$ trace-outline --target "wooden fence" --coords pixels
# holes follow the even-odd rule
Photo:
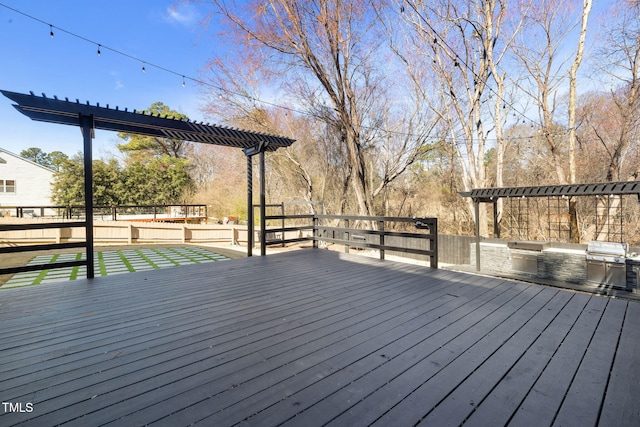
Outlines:
[[[475,242],[475,238],[470,236],[462,236],[446,235],[438,234],[438,259],[441,264],[468,264],[471,262],[470,251],[471,244]],[[421,239],[409,239],[390,236],[386,238],[385,242],[393,246],[398,246],[403,245],[409,248],[427,250],[430,243]],[[413,253],[404,253],[388,251],[389,255],[401,256],[407,258],[421,260],[427,259],[426,256]]]
[[[124,244],[141,243],[194,243],[217,242],[236,244],[247,244],[247,227],[239,225],[162,223],[150,222],[97,221],[94,224],[94,243],[120,243]],[[31,229],[19,229],[0,232],[0,245],[77,242],[85,239],[84,229],[66,226],[62,221],[59,228]],[[13,218],[5,220],[1,224],[38,224],[32,219],[22,219]]]

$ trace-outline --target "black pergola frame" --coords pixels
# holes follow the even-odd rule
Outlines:
[[[33,266],[6,268],[0,269],[0,274],[11,274],[23,271],[86,265],[88,279],[95,276],[94,268],[93,215],[92,141],[96,129],[130,133],[240,148],[247,157],[248,243],[248,256],[252,256],[253,237],[254,231],[252,202],[253,196],[252,179],[253,155],[259,155],[260,180],[260,200],[261,256],[266,254],[265,223],[265,152],[289,146],[296,140],[286,137],[208,124],[189,120],[151,114],[147,114],[143,111],[125,109],[101,107],[98,102],[95,106],[87,102],[83,104],[76,99],[74,103],[68,99],[49,98],[44,94],[40,97],[31,92],[27,94],[0,90],[4,96],[15,102],[14,107],[32,120],[80,127],[83,137],[85,205],[85,222],[62,222],[37,224],[39,228],[66,227],[85,227],[86,231],[84,246],[77,244],[37,245],[37,248],[86,247],[86,260]],[[30,224],[0,226],[0,231],[33,229],[35,225]],[[22,251],[27,249],[0,248],[0,253]]]
[[[584,196],[611,196],[636,195],[640,204],[640,181],[626,181],[622,182],[590,183],[561,185],[512,187],[486,188],[474,189],[468,192],[458,192],[463,197],[469,197],[474,201],[475,215],[476,259],[476,271],[481,271],[480,256],[480,242],[479,203],[492,203],[494,218],[494,235],[499,236],[499,226],[497,222],[497,202],[499,198],[564,197],[568,198]]]

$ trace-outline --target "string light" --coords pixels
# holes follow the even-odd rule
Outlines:
[[[456,52],[447,42],[442,36],[440,36],[430,23],[420,12],[415,5],[411,1],[407,1],[407,3],[419,17],[422,22],[430,29],[434,37],[434,43],[441,45],[443,49],[448,50],[452,56],[455,56],[454,67],[467,68],[473,75],[475,80],[478,77],[473,68],[460,58]],[[498,98],[504,100],[503,98],[490,87],[487,87],[488,90],[495,93]],[[515,107],[511,104],[509,104],[510,108],[515,110]],[[503,105],[504,110],[506,107],[506,101]],[[524,117],[526,116],[519,112],[517,112]],[[440,39],[440,42],[437,40]]]
[[[139,58],[129,54],[98,43],[97,42],[62,28],[56,27],[56,29],[83,41],[97,45],[97,55],[101,56],[102,47],[114,53],[142,63],[142,72],[146,72],[146,64],[171,74],[183,77],[182,78],[181,86],[186,87],[186,76],[182,74],[158,65],[148,63]],[[210,87],[230,94],[243,97],[260,103],[307,116],[308,112],[262,100],[229,90],[195,78],[189,77],[189,79],[204,86]],[[33,20],[50,26],[50,37],[54,38],[53,24],[50,24],[40,19],[8,6],[0,2],[0,6]],[[447,45],[446,40],[439,41],[437,37],[441,37],[431,28],[437,36],[433,38],[434,45],[440,45],[451,50],[450,46]],[[469,66],[456,54],[454,66],[469,68]],[[531,135],[524,137],[512,137],[509,139],[532,139]],[[388,132],[404,135],[410,135],[405,133],[390,131]],[[506,109],[507,103],[503,102],[503,109]],[[456,140],[459,138],[444,138],[446,140],[452,139]],[[497,93],[498,99],[504,100]],[[219,99],[223,99],[223,95],[219,95]],[[442,140],[442,138],[433,138],[438,140]],[[488,95],[491,99],[492,92]],[[490,87],[489,91],[494,91]],[[509,104],[512,109],[513,105]],[[411,2],[407,2],[412,6]],[[531,125],[533,127],[534,120]],[[521,114],[523,118],[526,117]]]

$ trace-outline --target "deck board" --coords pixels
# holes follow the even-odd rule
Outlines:
[[[583,426],[587,423],[591,424],[599,415],[603,401],[611,367],[618,344],[620,333],[620,325],[624,317],[627,304],[621,301],[611,300],[605,309],[588,348],[587,348],[578,370],[559,412],[554,421],[554,425],[565,426]]]
[[[611,375],[603,407],[601,419],[604,425],[630,425],[637,424],[640,419],[640,402],[637,385],[640,384],[640,372],[637,355],[640,354],[640,328],[627,320],[624,324]],[[640,319],[640,304],[629,304],[626,315],[628,319]]]
[[[551,425],[563,400],[558,396],[565,396],[579,366],[582,356],[579,351],[587,348],[608,300],[604,298],[589,298],[588,302],[569,332],[557,349],[553,356],[530,389],[526,390],[527,394],[520,404],[510,421],[510,425],[517,426],[526,426]]]
[[[0,425],[192,425],[396,425],[547,425],[633,425],[640,417],[639,303],[512,281],[311,249],[274,255],[7,290],[0,293],[0,397],[3,402],[33,403],[32,413],[0,413]]]
[[[506,425],[510,418],[546,367],[578,318],[588,301],[588,296],[576,294],[572,297],[548,326],[527,349],[514,365],[497,381],[490,394],[476,404],[478,408],[465,422],[471,426],[480,426],[494,423],[498,425]]]
[[[358,380],[372,378],[368,374],[393,358],[409,350],[451,320],[461,318],[469,308],[469,304],[464,304],[459,298],[450,300],[436,310],[419,313],[408,322],[400,324],[396,327],[330,359],[325,361],[331,368],[316,376],[306,375],[310,380],[305,383],[306,388],[295,387],[287,383],[280,386],[286,389],[288,399],[283,401],[268,395],[271,390],[264,390],[273,403],[252,422],[259,424],[268,425],[278,424],[296,416],[296,413],[317,401],[317,396],[327,396],[317,405],[296,418],[296,422],[300,425],[322,423],[324,418],[335,414],[342,404],[356,403],[364,389],[357,384]],[[344,400],[337,395],[340,390],[352,397]],[[388,377],[383,374],[376,376],[376,380],[386,382]],[[475,304],[481,304],[481,296],[470,300]],[[211,420],[214,425],[218,421],[227,422],[214,416]],[[241,410],[237,416],[246,416],[246,410]],[[332,408],[330,412],[326,412],[326,405]],[[349,337],[350,345],[356,337]]]

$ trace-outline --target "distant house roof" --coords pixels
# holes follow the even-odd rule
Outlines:
[[[102,107],[98,104],[94,105],[80,103],[77,99],[73,102],[67,99],[48,98],[44,95],[40,97],[33,94],[24,94],[2,90],[1,93],[16,103],[13,107],[33,120],[39,121],[79,126],[78,116],[93,116],[93,128],[98,129],[168,138],[196,142],[250,149],[259,146],[261,150],[274,151],[279,148],[291,145],[295,140],[288,138],[269,134],[195,122],[187,119],[176,119],[172,117],[148,114],[143,111],[114,108]]]
[[[8,156],[11,156],[20,160],[46,170],[52,173],[55,173],[56,171],[52,169],[40,164],[27,159],[0,147],[0,153],[3,153]],[[7,162],[5,159],[0,156],[0,163],[6,164]]]

